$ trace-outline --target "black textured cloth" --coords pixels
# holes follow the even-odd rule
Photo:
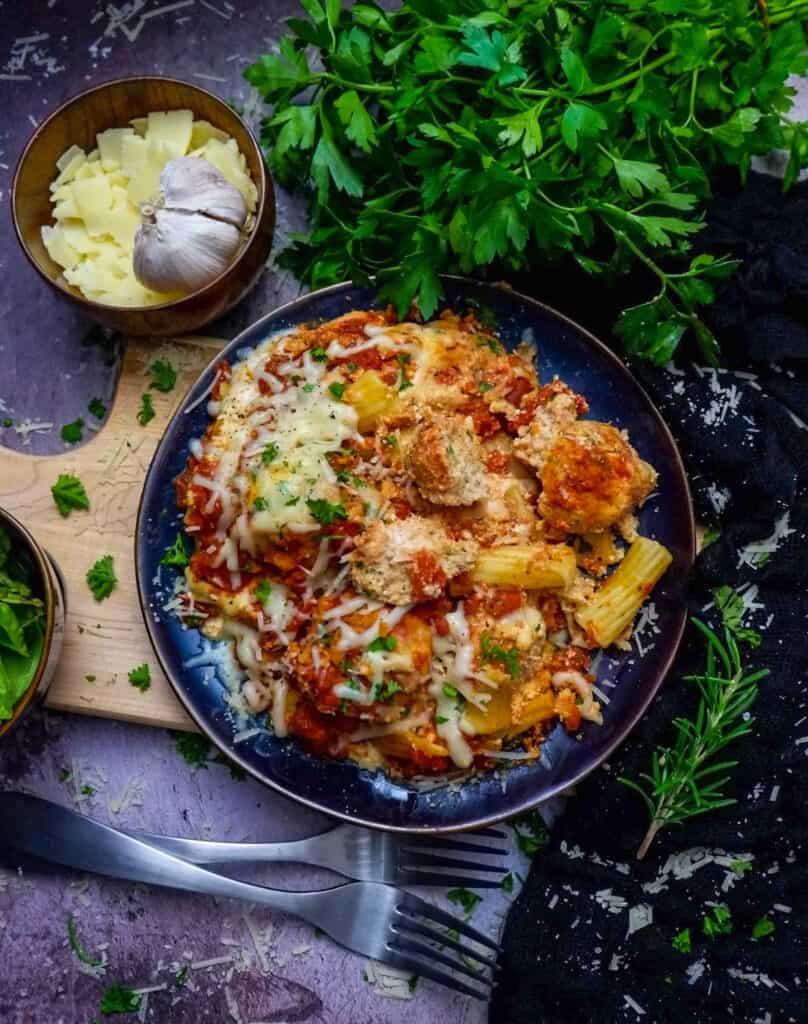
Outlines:
[[[553,829],[546,849],[537,855],[524,888],[508,916],[500,981],[490,1011],[490,1024],[541,1024],[626,1021],[761,1022],[808,1021],[808,875],[805,864],[808,747],[808,499],[808,184],[783,197],[777,180],[752,174],[746,188],[726,187],[713,201],[700,248],[742,257],[743,267],[722,289],[709,317],[722,345],[722,370],[709,371],[681,352],[675,370],[632,365],[674,432],[687,465],[698,519],[722,531],[698,558],[691,587],[691,610],[716,626],[711,589],[726,583],[741,591],[749,608],[743,621],[762,632],[758,649],[744,648],[745,663],[772,670],[760,685],[752,734],[736,741],[726,755],[739,759],[727,789],[738,803],[663,830],[640,863],[634,857],[648,825],[648,812],[637,795],[617,781],[649,770],[652,750],[673,740],[672,719],[695,714],[699,694],[683,677],[704,667],[704,643],[690,626],[675,667],[643,720],[611,761],[584,780]],[[526,280],[518,284],[607,338],[614,315],[638,282],[617,293],[603,287],[582,313],[576,298],[593,290],[571,275],[557,274],[540,286]],[[703,919],[714,903],[730,909],[732,932],[710,940],[703,932]],[[692,951],[683,954],[671,945],[675,935],[689,927]],[[753,927],[764,916],[775,926],[772,934],[753,940]],[[732,869],[731,863],[751,858],[751,870]]]

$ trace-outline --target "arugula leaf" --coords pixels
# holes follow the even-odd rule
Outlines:
[[[79,418],[70,423],[63,425],[60,432],[61,439],[67,443],[76,444],[82,440],[82,430],[85,424],[83,419]]]
[[[59,474],[56,482],[51,488],[51,492],[59,513],[64,517],[68,517],[73,509],[89,509],[89,500],[83,484],[74,474]]]
[[[189,555],[185,547],[182,535],[179,531],[176,535],[174,544],[165,551],[160,561],[160,565],[170,567],[185,568],[189,563]]]
[[[151,364],[150,369],[153,376],[149,387],[163,392],[170,392],[175,387],[177,376],[177,372],[170,362],[166,360],[157,360]]]
[[[128,678],[133,687],[140,689],[144,693],[150,688],[151,682],[149,665],[145,663],[133,669],[128,674]]]
[[[114,570],[112,556],[108,554],[98,559],[86,574],[87,583],[96,601],[100,602],[110,595],[118,582]]]

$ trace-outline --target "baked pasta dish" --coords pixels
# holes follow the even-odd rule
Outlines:
[[[193,441],[187,467],[177,481],[178,499],[194,549],[180,596],[184,614],[200,618],[205,636],[230,641],[244,676],[233,703],[263,716],[277,736],[295,736],[310,753],[359,761],[404,776],[433,775],[538,756],[542,738],[557,721],[574,734],[584,721],[602,721],[591,662],[598,649],[627,643],[637,611],[672,559],[665,547],[637,534],[636,510],[655,488],[655,474],[619,428],[586,418],[587,400],[558,379],[538,381],[533,346],[525,341],[512,355],[475,316],[445,313],[432,323],[398,322],[391,312],[355,311],[326,323],[281,332],[247,353],[237,365],[219,364],[208,407],[212,420],[203,438]]]

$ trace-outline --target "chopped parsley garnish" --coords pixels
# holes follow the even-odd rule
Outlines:
[[[775,924],[765,916],[756,921],[752,931],[752,937],[753,941],[756,941],[771,934],[775,931]]]
[[[81,795],[92,797],[95,793],[95,788],[88,784],[82,786],[80,791]]]
[[[746,609],[742,596],[726,584],[712,591],[715,604],[721,616],[723,624],[736,640],[746,642],[753,648],[758,647],[763,639],[756,630],[743,626],[743,619]]]
[[[736,860],[730,863],[731,870],[736,874],[741,875],[748,871],[752,870],[753,864],[751,860]]]
[[[407,983],[410,993],[414,993],[416,989],[419,979],[418,975],[411,975]]]
[[[395,637],[389,636],[380,636],[371,641],[367,649],[370,652],[385,651],[392,651],[396,649],[397,643]]]
[[[177,986],[181,987],[185,984],[186,976],[187,978],[188,967],[189,966],[185,965],[175,974],[174,979]]]
[[[108,597],[118,582],[114,571],[112,555],[107,554],[98,559],[86,574],[86,581],[96,601],[100,601]]]
[[[153,406],[151,393],[146,392],[141,395],[141,407],[137,414],[137,419],[141,426],[145,426],[154,418],[156,414]]]
[[[721,535],[721,530],[715,527],[708,528],[704,535],[702,545],[702,550],[706,549],[709,546],[717,541]]]
[[[59,774],[59,782],[65,783],[69,781],[72,776],[72,772],[66,768],[62,768]]]
[[[458,698],[458,693],[457,689],[449,684],[444,683],[442,689],[445,696],[451,699]]]
[[[51,492],[59,513],[64,517],[68,517],[72,509],[89,509],[89,500],[84,486],[78,478],[71,474],[60,474],[56,482],[51,488]]]
[[[296,505],[300,500],[299,496],[288,500],[284,503],[286,507],[290,507]]]
[[[145,663],[133,669],[128,674],[128,678],[133,687],[140,689],[142,692],[146,692],[150,687],[151,683],[149,664]]]
[[[731,912],[727,908],[720,906],[711,907],[711,912],[705,915],[703,919],[703,932],[708,938],[713,939],[719,935],[732,933]]]
[[[60,432],[62,440],[67,443],[74,444],[82,440],[82,429],[85,424],[83,419],[77,417],[76,421],[63,425]]]
[[[325,349],[321,346],[315,346],[311,351],[311,355],[314,360],[319,361],[326,361],[328,357]]]
[[[103,994],[101,1005],[101,1012],[105,1015],[119,1014],[136,1012],[140,1007],[141,997],[131,989],[120,985],[115,984],[108,987]]]
[[[279,447],[276,442],[271,442],[262,450],[261,459],[263,465],[270,465],[279,454]]]
[[[254,587],[254,595],[257,601],[262,605],[264,605],[268,599],[272,589],[271,583],[267,579],[263,579]]]
[[[269,503],[264,497],[260,496],[254,500],[253,507],[254,511],[258,512],[265,511],[269,508]]]
[[[188,765],[206,768],[210,747],[208,740],[204,736],[194,733],[175,733],[176,748]]]
[[[341,382],[332,382],[329,386],[329,391],[336,400],[341,400],[344,394],[346,385]]]
[[[105,417],[107,409],[103,402],[97,398],[93,398],[88,404],[88,412],[100,421]]]
[[[157,360],[149,366],[153,376],[149,387],[164,393],[170,392],[175,386],[177,377],[177,373],[173,366],[167,360]]]
[[[464,887],[448,890],[446,896],[449,901],[461,906],[467,917],[471,915],[482,899],[479,895]]]
[[[359,368],[357,363],[354,361],[348,361],[346,365],[349,372],[355,372]]]
[[[189,563],[189,557],[182,536],[178,531],[174,544],[165,551],[160,561],[160,565],[165,566],[171,566],[179,568],[185,568]]]
[[[396,436],[391,434],[384,437],[383,440],[385,444],[391,447],[398,447],[398,440]]]
[[[531,857],[546,847],[549,840],[549,836],[543,819],[537,811],[533,811],[518,817],[509,822],[515,833],[519,849],[528,856]]]
[[[671,943],[672,947],[679,952],[686,954],[691,953],[691,937],[689,928],[685,928],[674,937]]]
[[[512,873],[508,872],[502,880],[501,884],[501,888],[507,893],[512,893],[514,888],[514,878]]]
[[[480,393],[486,393],[492,390],[494,385],[486,381],[480,381],[478,387]]]
[[[476,339],[478,347],[483,347],[488,346],[494,354],[500,354],[502,350],[501,347],[495,338],[482,335],[478,335]]]
[[[71,947],[80,961],[94,968],[98,968],[102,966],[102,961],[98,961],[91,958],[83,949],[78,939],[75,921],[72,913],[69,912],[67,922],[68,936]]]
[[[3,428],[11,428],[13,425],[13,420],[9,417],[5,417],[2,422]]]
[[[398,682],[389,680],[385,680],[381,683],[376,684],[373,693],[373,700],[377,702],[382,701],[389,703],[395,694],[403,691],[403,687]]]
[[[90,683],[92,683],[96,681],[96,676],[91,674],[87,674],[86,676],[85,674],[85,680]]]
[[[348,515],[342,504],[333,504],[324,499],[308,499],[306,503],[312,517],[323,525],[331,525],[336,519],[346,520]]]
[[[435,715],[435,720],[436,724],[444,724],[450,720],[446,717],[441,715]]]
[[[396,358],[400,366],[399,392],[407,389],[413,386],[411,381],[405,370],[405,364],[411,361],[410,355],[406,353],[399,353]]]
[[[307,393],[313,392],[315,386],[312,382],[308,382],[303,385],[302,390]]]
[[[482,634],[480,643],[482,658],[485,662],[496,661],[500,662],[513,680],[519,679],[521,671],[519,650],[514,647],[507,650],[500,645],[492,643],[487,634]]]

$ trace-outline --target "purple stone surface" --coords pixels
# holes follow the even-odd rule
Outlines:
[[[426,1020],[449,1024],[480,1024],[488,1015],[483,1005],[422,980],[410,999],[381,998],[378,982],[364,980],[365,960],[342,950],[303,923],[272,911],[120,882],[73,876],[58,870],[51,874],[0,875],[0,1023],[5,1024],[88,1024],[98,1017],[103,989],[114,982],[146,990],[139,1013],[120,1018],[170,1024],[307,1021],[323,1024],[400,1024]],[[127,74],[154,73],[183,77],[243,106],[254,126],[261,111],[241,75],[245,66],[277,43],[282,19],[297,7],[291,0],[244,3],[215,0],[13,0],[0,2],[0,239],[0,419],[54,424],[26,434],[0,427],[0,444],[34,455],[63,451],[59,426],[86,414],[88,400],[96,397],[108,404],[116,385],[118,362],[109,359],[110,345],[87,344],[101,337],[91,321],[62,302],[29,265],[13,236],[8,201],[14,165],[33,128],[57,105],[88,86]],[[297,838],[327,828],[328,820],[289,802],[251,780],[236,783],[221,764],[198,770],[185,765],[165,731],[37,710],[0,745],[0,787],[20,789],[73,805],[105,822],[183,836],[237,840]],[[270,264],[254,292],[230,315],[204,332],[228,339],[253,320],[298,294],[298,284]],[[285,888],[316,888],[336,882],[336,876],[306,868],[268,866],[240,876]],[[475,912],[474,923],[495,934],[511,898],[495,889]],[[82,945],[93,958],[107,960],[105,977],[99,978],[81,964],[68,944],[67,914],[74,914]],[[275,253],[303,218],[286,195],[280,194]],[[209,967],[189,968],[182,986],[175,979],[184,966],[214,961]],[[513,868],[524,873],[526,864],[514,854]],[[0,497],[4,477],[0,450]]]

